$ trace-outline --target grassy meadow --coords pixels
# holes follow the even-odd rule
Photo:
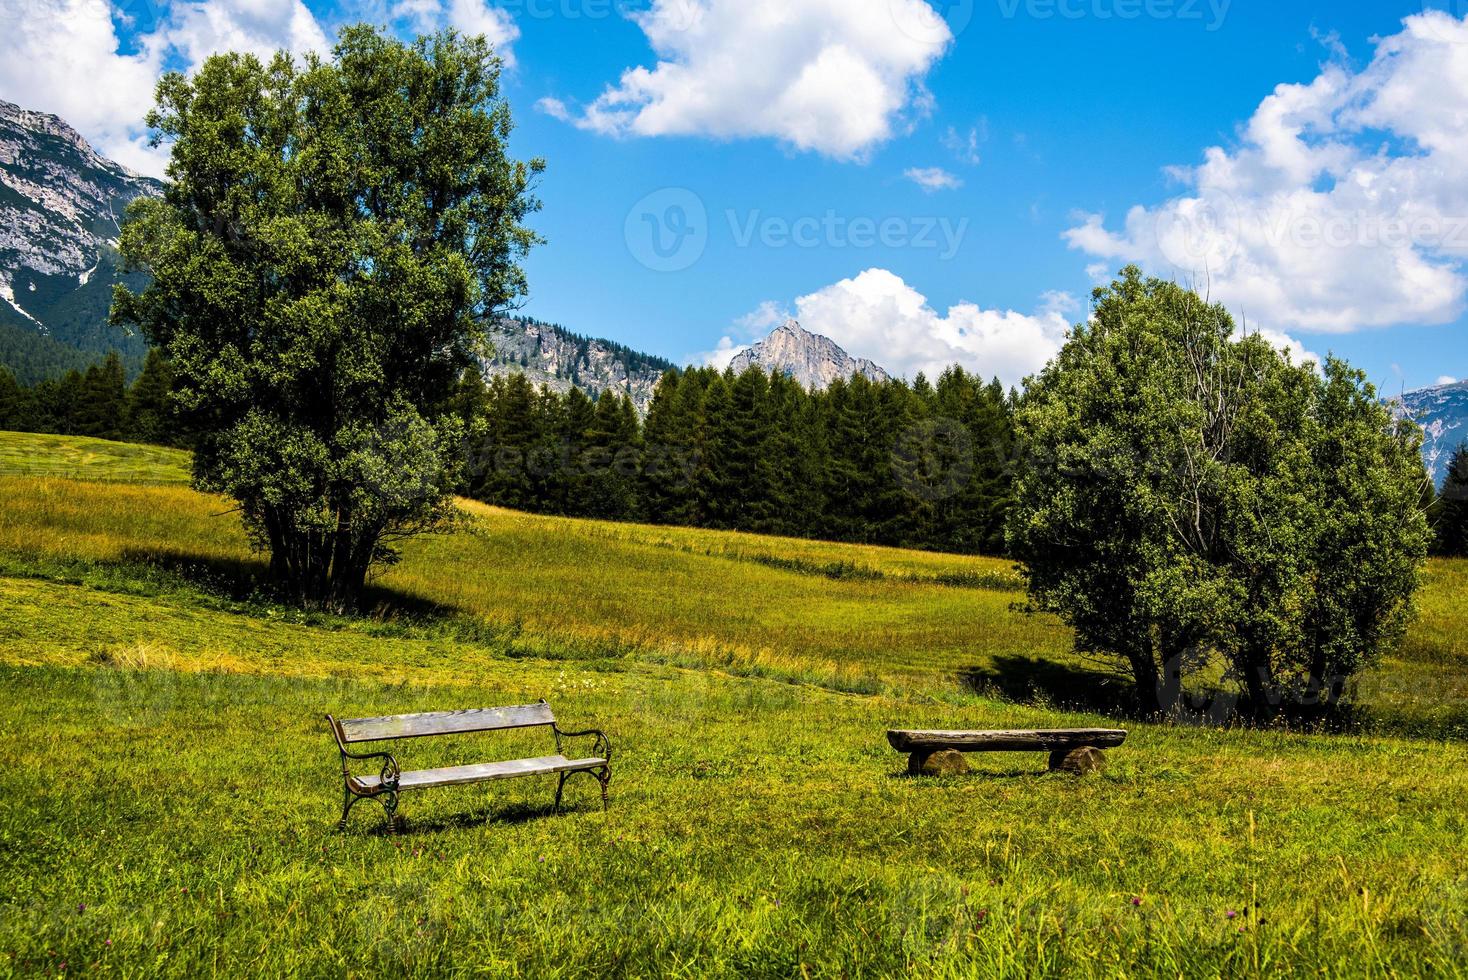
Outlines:
[[[1468,563],[1432,563],[1417,623],[1402,650],[1359,683],[1357,729],[1328,734],[1136,724],[1102,776],[1046,774],[1041,755],[976,755],[971,776],[912,780],[884,738],[886,728],[1113,725],[1125,685],[1070,653],[1068,632],[1051,618],[1022,615],[1014,570],[1002,561],[731,534],[535,517],[468,504],[456,531],[417,540],[378,582],[374,614],[349,618],[294,612],[258,597],[260,567],[226,502],[188,490],[183,455],[89,440],[0,434],[0,674],[8,705],[0,723],[0,848],[7,872],[0,904],[0,975],[607,976],[1468,976]],[[611,810],[603,814],[592,779],[571,780],[566,815],[550,815],[553,780],[522,780],[404,795],[405,833],[383,834],[381,812],[365,800],[339,835],[339,761],[321,718],[518,703],[546,697],[569,728],[604,727],[615,744]],[[547,738],[524,732],[403,743],[397,750],[405,769],[548,752]]]

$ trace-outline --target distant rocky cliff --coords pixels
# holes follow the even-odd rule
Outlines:
[[[522,373],[537,387],[545,385],[562,394],[576,386],[594,397],[606,391],[628,395],[640,412],[646,412],[656,385],[663,372],[676,365],[668,360],[636,351],[614,342],[580,336],[558,326],[527,318],[502,318],[488,331],[494,354],[483,365],[488,376]]]

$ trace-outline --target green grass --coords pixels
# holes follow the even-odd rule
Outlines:
[[[1055,621],[1010,615],[1019,592],[944,586],[916,579],[958,574],[1011,574],[1005,562],[733,535],[529,516],[465,502],[468,524],[458,534],[433,536],[409,543],[402,563],[378,582],[395,608],[429,608],[511,638],[519,655],[552,657],[632,653],[653,661],[807,680],[849,690],[873,691],[886,682],[951,690],[958,672],[982,669],[1039,651],[1064,657],[1069,639]],[[237,585],[263,572],[227,502],[178,487],[151,487],[0,476],[0,570],[114,584],[141,577],[140,590],[155,590],[160,571],[183,570],[189,580]],[[792,559],[817,563],[815,572],[789,570],[750,558],[786,545]],[[822,572],[828,562],[856,563],[880,577],[832,578]]]
[[[0,484],[0,824],[0,975],[606,976],[1468,976],[1467,748],[1461,740],[1136,725],[1101,777],[1046,775],[1039,755],[978,755],[969,777],[911,780],[883,737],[886,728],[1112,724],[1105,714],[1056,708],[1056,684],[1077,669],[1060,625],[1012,612],[1003,562],[702,532],[545,519],[474,507],[466,530],[417,542],[382,583],[378,616],[346,619],[290,612],[250,595],[256,565],[224,503],[175,487],[4,475]],[[348,834],[334,834],[341,776],[322,712],[348,716],[522,702],[546,697],[570,727],[602,726],[615,740],[613,807],[603,814],[591,779],[569,783],[570,813],[549,815],[553,781],[527,780],[404,796],[405,834],[381,834],[381,813],[359,803]],[[1434,564],[1419,623],[1388,670],[1426,689],[1375,689],[1371,706],[1401,724],[1434,731],[1433,694],[1463,672],[1468,565]],[[532,732],[402,743],[397,750],[409,768],[545,752]],[[972,673],[1026,676],[1046,701],[1017,702],[975,693]]]
[[[188,452],[169,448],[122,443],[83,437],[9,432],[0,431],[0,473],[42,477],[67,477],[99,481],[122,481],[145,484],[185,485],[190,481]]]

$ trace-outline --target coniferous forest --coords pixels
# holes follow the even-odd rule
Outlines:
[[[0,429],[85,436],[183,447],[189,443],[171,411],[173,376],[169,363],[157,349],[150,350],[138,376],[128,385],[123,361],[116,351],[84,371],[77,369],[28,385],[20,384],[9,370],[0,365]]]
[[[645,420],[640,420],[629,398],[607,395],[594,402],[577,389],[564,394],[536,389],[519,374],[495,379],[487,385],[470,378],[460,391],[465,414],[484,419],[484,431],[470,455],[466,492],[481,501],[537,512],[993,554],[1000,552],[1012,478],[1012,398],[997,381],[987,383],[955,366],[936,380],[872,382],[860,375],[813,393],[782,374],[751,368],[740,375],[711,368],[670,369],[662,376]]]

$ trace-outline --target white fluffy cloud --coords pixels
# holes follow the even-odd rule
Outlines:
[[[923,0],[655,0],[650,8],[633,18],[645,33],[658,60],[653,67],[633,67],[585,109],[577,122],[585,128],[616,135],[699,135],[719,138],[766,137],[841,159],[858,158],[896,133],[907,115],[925,112],[932,104],[921,80],[953,40],[950,29]]]
[[[1317,354],[1307,349],[1303,343],[1283,332],[1267,328],[1258,328],[1257,332],[1252,326],[1245,325],[1244,329],[1252,333],[1256,332],[1264,339],[1275,347],[1289,354],[1292,363],[1297,364],[1312,362],[1318,366],[1323,363],[1323,359]]]
[[[162,60],[157,48],[145,48],[134,54],[122,54],[107,3],[102,0],[0,0],[0,21],[6,26],[0,34],[0,97],[26,108],[59,114],[97,144],[100,151],[135,169],[156,173],[162,168],[158,157],[150,152],[141,136],[141,119],[150,103]]]
[[[728,366],[738,354],[749,348],[750,344],[738,344],[729,335],[722,336],[713,350],[698,353],[689,358],[690,362],[704,366],[711,366],[721,371]]]
[[[156,25],[138,25],[144,29],[125,50],[116,31],[110,6],[102,0],[0,0],[0,20],[8,26],[0,36],[0,96],[25,108],[55,113],[77,128],[103,154],[145,174],[162,175],[168,150],[148,147],[142,119],[153,103],[154,85],[165,67],[194,68],[212,52],[229,49],[268,54],[283,47],[296,52],[326,49],[326,37],[310,11],[298,0],[209,0],[160,8]]]
[[[1066,315],[1079,310],[1079,304],[1066,293],[1046,293],[1034,314],[983,308],[968,302],[958,303],[940,315],[924,296],[888,269],[873,268],[796,299],[793,314],[806,329],[829,337],[853,355],[867,357],[896,374],[912,377],[920,371],[933,378],[955,363],[986,378],[996,376],[1007,385],[1017,385],[1024,377],[1037,371],[1059,350],[1070,324]],[[740,348],[725,337],[708,362],[727,363]],[[786,312],[767,302],[752,316],[761,323],[782,320]]]
[[[325,33],[312,13],[298,0],[210,0],[206,2],[173,4],[160,36],[152,39],[150,43],[167,45],[191,68],[201,64],[209,55],[222,51],[250,52],[265,60],[281,49],[299,53],[329,51],[330,44]]]
[[[509,12],[491,5],[490,0],[388,0],[386,17],[395,24],[402,25],[414,33],[431,33],[445,27],[451,27],[464,35],[484,35],[507,66],[515,63],[511,44],[519,37],[519,30]]]
[[[535,109],[544,114],[561,121],[570,121],[571,117],[570,111],[562,100],[558,98],[547,96],[539,99],[535,104]]]
[[[939,167],[928,167],[926,168],[910,168],[904,171],[904,176],[916,184],[926,193],[933,193],[940,190],[957,189],[963,185],[963,181],[951,173]]]
[[[29,109],[57,114],[75,127],[103,154],[141,172],[161,177],[167,162],[167,149],[149,148],[142,118],[152,105],[155,83],[165,68],[194,69],[209,55],[224,50],[249,51],[265,57],[282,48],[299,54],[328,51],[330,43],[321,25],[301,0],[195,0],[155,5],[156,23],[135,23],[136,34],[125,47],[114,24],[114,9],[104,0],[0,0],[0,97]],[[504,56],[518,32],[508,15],[482,0],[404,0],[386,7],[387,17],[427,31],[450,25],[468,33],[485,33]]]
[[[1087,215],[1064,235],[1071,246],[1108,262],[1140,261],[1158,273],[1172,272],[1190,280],[1252,321],[1274,329],[1339,332],[1404,323],[1444,323],[1463,314],[1468,288],[1463,265],[1468,253],[1468,39],[1468,22],[1437,11],[1407,17],[1399,33],[1377,40],[1372,62],[1358,72],[1333,62],[1308,84],[1281,84],[1265,99],[1241,131],[1237,148],[1209,147],[1200,166],[1172,171],[1188,188],[1187,193],[1157,205],[1132,207],[1118,230],[1108,227],[1102,215]]]

